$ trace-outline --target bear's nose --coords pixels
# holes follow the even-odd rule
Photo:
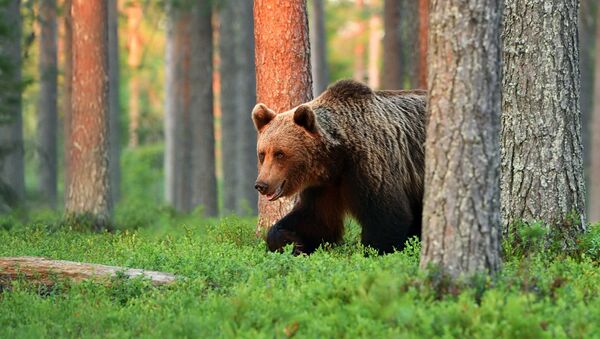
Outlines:
[[[266,192],[268,188],[268,185],[265,183],[261,181],[257,181],[254,186],[257,191],[261,193],[261,194]]]

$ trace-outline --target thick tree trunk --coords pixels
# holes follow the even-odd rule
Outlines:
[[[218,215],[215,162],[215,143],[213,109],[213,65],[212,56],[213,52],[212,41],[212,9],[209,1],[199,1],[192,7],[191,38],[191,55],[190,82],[189,86],[192,94],[190,98],[190,118],[189,131],[191,152],[191,173],[192,194],[191,198],[192,208],[201,206],[205,216],[214,216]]]
[[[262,102],[275,111],[281,112],[292,108],[311,99],[312,95],[312,85],[306,4],[304,0],[292,0],[284,2],[272,0],[255,0],[254,5],[254,12],[256,51],[255,61],[256,65],[257,93],[258,102]],[[257,234],[267,229],[289,211],[293,205],[296,197],[282,198],[270,203],[262,195],[259,199],[259,219],[257,229]],[[276,9],[277,15],[272,14]]]
[[[500,266],[499,150],[500,108],[500,44],[501,0],[433,0],[431,4],[430,57],[429,111],[430,119],[427,130],[425,186],[421,266],[425,269],[429,264],[439,265],[443,271],[453,277],[481,272],[496,273]]]
[[[140,85],[138,75],[138,69],[141,63],[142,53],[143,49],[140,28],[143,16],[142,6],[139,1],[130,1],[127,6],[127,28],[128,38],[127,42],[128,50],[128,65],[131,71],[129,82],[129,102],[128,106],[129,110],[129,147],[133,148],[137,147],[139,143],[138,132],[140,116]]]
[[[57,126],[58,122],[57,113],[57,45],[56,0],[41,0],[39,4],[39,12],[40,34],[39,44],[40,50],[38,67],[40,76],[40,90],[38,102],[37,149],[39,158],[38,169],[38,183],[42,201],[45,206],[52,208],[56,208],[57,184]]]
[[[72,71],[73,67],[72,38],[72,19],[70,11],[72,0],[64,0],[64,19],[63,23],[64,27],[64,52],[63,79],[64,83],[63,92],[63,101],[62,105],[63,113],[63,146],[64,178],[64,201],[66,202],[68,198],[72,170],[69,153],[71,142],[72,99]]]
[[[109,173],[109,177],[111,197],[111,205],[115,206],[119,199],[120,195],[120,120],[119,95],[120,78],[119,65],[118,13],[118,0],[108,0],[108,21],[109,79]]]
[[[428,41],[429,19],[429,0],[418,0],[418,15],[419,19],[418,32],[418,59],[417,78],[418,82],[414,87],[423,88],[427,88],[428,67]]]
[[[71,170],[71,179],[66,208],[67,213],[73,217],[90,217],[94,228],[99,229],[109,226],[110,216],[110,198],[108,164],[108,69],[107,2],[100,0],[73,0],[71,10],[73,25],[73,71],[72,84],[73,88],[72,99],[71,144],[69,150]]]
[[[30,282],[49,286],[53,286],[57,280],[68,280],[73,282],[94,281],[99,283],[110,284],[111,280],[119,276],[124,276],[128,278],[144,277],[145,279],[149,279],[152,284],[156,286],[174,283],[178,277],[168,273],[114,266],[58,260],[52,260],[40,257],[0,257],[0,286],[9,286],[12,280],[23,278]]]
[[[312,0],[312,18],[310,27],[311,57],[313,84],[313,94],[315,97],[321,94],[327,87],[329,83],[329,73],[327,61],[326,40],[327,40],[325,26],[325,21],[324,0]]]
[[[594,106],[592,119],[592,125],[590,131],[593,140],[591,148],[590,186],[590,197],[589,201],[590,221],[595,222],[600,222],[600,53],[597,51],[600,51],[600,10],[597,10],[596,33],[596,52],[595,65]]]
[[[6,66],[0,72],[0,130],[0,212],[3,208],[3,203],[14,208],[22,203],[25,197],[24,162],[23,129],[21,99],[21,25],[20,0],[10,0],[0,4],[0,25],[4,34],[0,35],[0,58]]]
[[[560,232],[566,246],[574,244],[575,238],[585,227],[585,192],[582,161],[582,148],[579,99],[580,81],[577,30],[578,1],[551,2],[532,0],[506,0],[503,37],[503,61],[502,168],[501,186],[502,190],[502,208],[504,232],[511,232],[515,222],[542,221],[550,226],[552,231]]]

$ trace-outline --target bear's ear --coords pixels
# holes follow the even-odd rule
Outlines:
[[[305,105],[301,105],[295,110],[293,119],[295,123],[305,129],[309,132],[313,133],[317,131],[316,120],[315,114],[311,108]]]
[[[252,112],[252,117],[255,127],[258,132],[261,132],[264,127],[276,116],[276,113],[271,110],[262,103],[258,103],[254,108]]]

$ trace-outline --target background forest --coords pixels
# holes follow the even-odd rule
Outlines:
[[[409,0],[0,0],[0,338],[85,337],[473,337],[485,338],[594,337],[600,333],[600,145],[600,91],[600,6],[596,0],[566,1],[552,7],[530,0],[439,1]],[[325,244],[311,255],[293,256],[290,245],[281,253],[267,252],[261,233],[285,212],[266,209],[253,186],[257,175],[256,134],[250,114],[257,101],[278,101],[272,108],[281,111],[317,96],[336,80],[352,77],[376,89],[426,88],[437,103],[461,91],[432,92],[433,74],[441,74],[456,71],[456,83],[479,84],[453,103],[455,117],[484,123],[474,125],[480,139],[499,134],[501,112],[507,129],[525,126],[530,133],[539,119],[544,130],[512,148],[519,149],[528,141],[551,140],[553,146],[533,144],[526,155],[525,177],[500,177],[508,161],[501,161],[500,146],[490,137],[491,151],[478,158],[465,153],[462,161],[484,160],[480,168],[493,168],[456,190],[468,203],[445,211],[444,194],[452,190],[432,176],[434,184],[422,239],[410,238],[403,250],[382,256],[362,245],[359,222],[349,218],[341,245]],[[25,262],[32,257],[116,266],[116,275],[79,280],[80,276],[43,271],[26,272]],[[522,89],[559,104],[539,111],[545,115],[537,120],[510,105],[512,99],[528,100]],[[472,53],[489,68],[463,67],[471,72],[452,70],[444,53]],[[472,256],[455,266],[475,274],[453,276],[434,253],[456,253],[462,249]],[[525,69],[545,80],[558,73],[566,86],[547,93],[520,77]],[[542,53],[523,45],[518,34],[500,28],[502,20],[522,29],[531,42],[541,35],[553,40]],[[486,31],[479,42],[486,48],[443,50],[445,42]],[[564,162],[565,173],[537,178],[547,158]],[[159,271],[168,281],[132,276],[125,268]],[[471,17],[472,32],[450,24],[458,12]],[[439,213],[452,220],[457,232],[439,232]],[[479,100],[485,105],[477,118],[461,105]],[[433,120],[439,126],[454,127],[452,118]],[[560,128],[544,124],[556,116],[562,117]],[[532,14],[524,17],[520,11],[526,4]],[[555,16],[566,23],[550,27]],[[509,92],[514,83],[530,85]],[[472,191],[486,197],[468,200]],[[565,155],[542,157],[561,149]],[[428,250],[436,242],[449,247]],[[520,24],[534,15],[545,18]],[[502,48],[500,36],[509,42]]]

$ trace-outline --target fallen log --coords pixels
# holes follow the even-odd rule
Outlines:
[[[169,273],[114,266],[59,260],[53,260],[41,257],[36,257],[25,256],[21,257],[0,257],[0,285],[4,285],[11,281],[22,277],[31,282],[44,285],[50,286],[54,285],[57,280],[68,280],[74,282],[79,282],[88,280],[105,284],[110,284],[112,279],[118,275],[130,278],[138,277],[142,276],[156,286],[170,284],[176,281],[177,277]]]

